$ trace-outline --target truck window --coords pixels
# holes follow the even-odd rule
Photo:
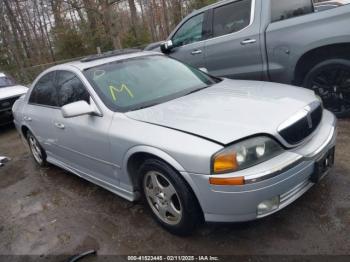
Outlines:
[[[294,1],[288,0],[271,0],[271,14],[272,16],[270,21],[275,22],[295,17],[307,14],[312,13],[314,12],[313,1],[311,0],[292,0]]]
[[[173,45],[177,47],[200,41],[203,39],[203,29],[204,13],[195,16],[186,21],[179,29],[175,34],[172,39],[173,43]]]
[[[213,12],[213,37],[216,37],[240,31],[246,27],[250,24],[251,16],[251,0],[240,0],[226,5],[215,8]]]

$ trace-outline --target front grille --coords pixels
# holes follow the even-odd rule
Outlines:
[[[320,104],[316,109],[311,112],[311,118],[313,125],[317,126],[316,127],[317,129],[317,127],[321,121],[323,113],[323,108]]]
[[[0,110],[2,111],[11,109],[13,105],[15,102],[19,97],[13,97],[11,98],[5,99],[0,101]]]
[[[323,113],[323,109],[322,104],[318,103],[315,105],[310,105],[309,108],[305,109],[305,114],[304,116],[285,128],[279,131],[279,133],[288,144],[294,145],[298,144],[313,133],[319,125],[321,121]]]

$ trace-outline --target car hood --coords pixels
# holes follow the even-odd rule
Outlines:
[[[0,100],[1,100],[13,97],[20,96],[24,94],[28,91],[28,88],[23,86],[17,85],[16,86],[2,87],[0,89]]]
[[[223,81],[208,88],[171,101],[147,108],[126,113],[129,118],[186,132],[223,144],[227,144],[242,138],[257,134],[269,134],[277,137],[277,130],[278,126],[309,104],[317,100],[314,92],[301,88],[280,84],[265,82],[232,80],[224,79]]]

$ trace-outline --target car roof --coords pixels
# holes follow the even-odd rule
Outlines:
[[[89,56],[77,61],[73,61],[62,64],[57,65],[47,69],[51,71],[54,70],[58,70],[68,66],[73,66],[81,71],[104,64],[122,60],[140,57],[151,55],[163,55],[158,52],[146,51],[126,49],[127,50],[117,50],[105,53]]]

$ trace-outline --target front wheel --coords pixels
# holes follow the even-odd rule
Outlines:
[[[40,166],[44,166],[47,164],[46,159],[46,154],[44,150],[40,145],[38,141],[33,134],[29,131],[27,133],[27,139],[29,146],[31,152],[36,163]]]
[[[148,206],[151,211],[154,218],[158,223],[173,234],[182,235],[188,235],[192,233],[196,227],[202,223],[202,213],[197,200],[189,187],[176,171],[174,170],[167,164],[162,161],[155,159],[149,159],[140,167],[139,174],[141,178],[141,186],[144,197]]]
[[[342,59],[329,59],[318,64],[313,67],[306,76],[303,85],[304,87],[315,91],[315,93],[321,97],[323,101],[325,107],[334,113],[338,117],[345,117],[350,116],[350,60]]]

